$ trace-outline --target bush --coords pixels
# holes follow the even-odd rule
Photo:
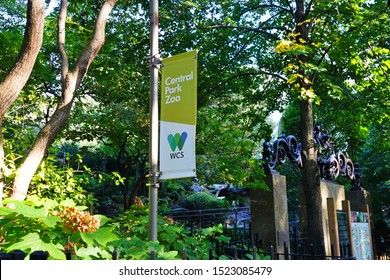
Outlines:
[[[0,207],[0,230],[0,237],[2,240],[0,248],[6,252],[10,252],[14,250],[21,250],[26,252],[26,260],[32,252],[40,250],[47,251],[50,259],[66,259],[65,253],[69,250],[73,253],[73,258],[80,259],[110,259],[113,248],[108,243],[117,240],[117,236],[113,233],[113,227],[107,224],[109,218],[99,215],[92,216],[85,211],[86,207],[78,206],[74,201],[69,199],[59,202],[49,199],[41,199],[36,196],[32,196],[24,201],[18,201],[7,199],[3,201],[3,205],[9,205]]]
[[[229,242],[230,238],[224,236],[222,225],[211,227],[192,234],[186,227],[175,224],[171,218],[158,216],[158,241],[154,242],[148,241],[148,209],[144,207],[134,207],[123,215],[117,218],[114,223],[117,228],[117,235],[122,237],[120,239],[112,243],[118,250],[120,259],[150,259],[150,252],[153,248],[156,253],[157,259],[180,259],[179,253],[185,248],[189,259],[196,260],[209,259],[209,248],[213,245],[213,241],[225,242]]]
[[[175,224],[172,219],[165,217],[158,217],[158,241],[154,242],[148,241],[148,209],[144,207],[135,207],[113,220],[101,215],[91,215],[85,211],[86,207],[77,206],[75,202],[69,199],[58,202],[51,199],[44,199],[37,196],[32,196],[24,201],[18,201],[7,199],[3,201],[3,205],[9,205],[0,207],[0,248],[7,253],[16,250],[25,251],[27,260],[32,252],[42,250],[48,252],[50,259],[66,260],[66,252],[70,250],[72,254],[72,259],[88,260],[93,259],[112,259],[112,251],[117,250],[119,259],[134,260],[141,260],[150,259],[150,250],[155,249],[157,259],[180,259],[179,253],[185,248],[189,259],[208,259],[209,249],[215,239],[220,242],[228,242],[229,238],[222,235],[223,229],[221,225],[208,228],[192,234],[185,228]]]
[[[228,206],[224,200],[219,199],[212,195],[206,192],[200,192],[198,193],[194,193],[190,195],[183,199],[179,202],[180,206],[189,210],[194,210],[213,209],[228,208]]]

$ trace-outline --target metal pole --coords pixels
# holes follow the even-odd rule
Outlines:
[[[158,53],[158,0],[151,0],[150,21],[150,31],[151,35],[150,48],[150,57],[151,61],[150,74],[150,112],[149,159],[149,240],[153,241],[157,241],[157,219],[158,197],[158,122],[158,69],[160,65],[160,61]]]

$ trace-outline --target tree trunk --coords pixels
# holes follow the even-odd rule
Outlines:
[[[105,28],[108,16],[118,0],[106,0],[103,5],[99,13],[95,26],[94,32],[90,42],[84,49],[78,58],[75,67],[71,73],[68,68],[68,58],[65,47],[65,23],[67,12],[67,0],[61,0],[60,12],[58,22],[58,45],[62,60],[62,94],[61,99],[56,110],[46,125],[39,133],[32,148],[22,164],[17,170],[15,179],[13,183],[12,192],[12,198],[20,200],[25,199],[32,178],[55,138],[61,131],[65,125],[70,115],[76,92],[84,78],[90,65],[102,47],[105,41]]]
[[[56,136],[59,134],[65,125],[69,117],[74,100],[74,98],[70,98],[70,100],[66,100],[65,96],[74,96],[76,90],[74,86],[70,87],[68,83],[67,88],[66,87],[67,92],[62,95],[62,100],[49,121],[39,133],[36,138],[33,146],[28,155],[18,169],[13,185],[12,197],[19,200],[23,200],[27,194],[29,185],[33,176],[46,155],[49,148],[54,141]]]
[[[45,0],[29,0],[27,6],[27,21],[24,35],[24,39],[18,59],[2,83],[0,83],[0,202],[2,201],[4,184],[4,180],[3,173],[6,167],[4,162],[5,156],[3,144],[2,122],[5,114],[17,98],[29,78],[37,57],[42,44],[44,29],[44,20]]]
[[[322,202],[320,186],[320,173],[317,161],[316,146],[315,148],[313,129],[313,122],[312,101],[306,96],[301,96],[302,99],[300,103],[301,117],[302,164],[303,162],[302,175],[302,180],[304,196],[305,196],[307,217],[308,231],[308,239],[309,243],[313,244],[316,253],[320,254],[320,245],[323,240],[322,213]],[[296,26],[297,40],[299,43],[299,39],[303,39],[303,42],[308,42],[308,30],[306,22],[308,14],[305,13],[304,0],[296,0]],[[310,78],[305,69],[301,69],[299,74],[301,75],[300,88],[305,91],[311,89]],[[305,55],[298,55],[298,64],[307,62],[309,58]]]
[[[320,186],[320,171],[317,163],[316,148],[314,143],[313,126],[312,105],[310,101],[304,100],[300,103],[301,109],[301,113],[302,161],[303,165],[302,172],[302,181],[304,196],[305,196],[306,206],[308,234],[308,239],[309,243],[313,244],[319,255],[320,251],[320,245],[323,240],[322,213],[322,202]]]
[[[138,178],[134,186],[131,191],[131,195],[130,196],[128,209],[130,209],[131,206],[135,204],[138,191],[144,182],[145,182],[146,178],[146,175],[147,174],[143,173],[140,178]]]
[[[3,143],[2,137],[3,139],[2,128],[2,119],[3,119],[0,115],[0,203],[1,203],[3,199],[3,195],[5,184],[5,179],[3,173],[5,168],[5,157]]]

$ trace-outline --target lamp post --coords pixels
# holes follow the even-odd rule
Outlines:
[[[150,17],[150,68],[150,106],[149,110],[150,116],[149,152],[149,176],[148,180],[149,192],[149,241],[157,241],[157,219],[158,197],[158,69],[160,65],[160,60],[158,52],[158,0],[151,0]]]

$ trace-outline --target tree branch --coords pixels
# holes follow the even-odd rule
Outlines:
[[[310,11],[314,1],[312,0],[308,3],[307,8],[305,14],[306,18],[308,18]]]
[[[0,83],[0,120],[15,101],[29,78],[37,57],[42,44],[44,27],[44,18],[45,0],[28,0],[27,17],[27,21],[24,35],[24,39],[18,59],[2,83]]]
[[[246,27],[242,26],[234,26],[221,24],[219,25],[214,25],[202,27],[199,28],[212,29],[217,28],[232,29],[236,29],[248,31],[257,32],[266,35],[271,38],[275,40],[279,40],[279,37],[271,33],[265,31],[259,28]],[[279,29],[276,27],[272,27],[272,29]]]
[[[332,45],[331,43],[328,47],[323,53],[320,59],[317,64],[317,66],[319,66],[325,58],[325,57],[329,52],[332,47]],[[315,77],[317,73],[317,71],[315,71],[312,75],[312,77],[310,79],[313,84]]]
[[[61,58],[62,65],[61,66],[61,78],[63,83],[66,79],[67,74],[68,76],[69,67],[69,63],[68,56],[66,51],[65,42],[66,44],[65,37],[66,20],[67,12],[67,0],[61,0],[60,11],[58,19],[58,46]]]
[[[66,8],[67,0],[62,0],[61,5],[59,23],[59,46],[63,61],[62,73],[63,77],[62,84],[62,95],[57,107],[50,119],[40,131],[36,138],[33,146],[26,158],[16,171],[17,175],[13,183],[12,197],[19,200],[25,199],[31,180],[39,165],[44,158],[50,146],[54,141],[55,138],[62,130],[70,116],[76,92],[84,77],[87,72],[89,66],[98,53],[104,43],[105,35],[105,26],[109,15],[117,0],[106,0],[103,5],[100,11],[96,22],[93,36],[90,42],[84,49],[77,61],[74,70],[68,74],[67,56],[65,50],[65,26]]]
[[[273,8],[286,12],[290,13],[291,11],[291,10],[278,5],[272,4],[262,4],[264,5],[259,5],[251,7],[243,11],[240,15],[241,16],[253,10],[265,8]]]
[[[118,0],[106,0],[103,5],[99,13],[95,26],[92,38],[90,42],[83,51],[77,60],[76,65],[73,71],[74,74],[77,79],[76,84],[76,88],[79,86],[88,70],[90,65],[98,53],[105,42],[105,28],[109,14],[115,5]]]
[[[232,80],[248,76],[252,76],[265,75],[272,76],[277,78],[283,81],[287,81],[287,79],[277,74],[270,72],[262,71],[258,71],[256,72],[252,72],[242,73],[235,75],[223,80],[218,82],[216,85],[209,89],[209,92],[213,91],[217,88],[227,83]]]

